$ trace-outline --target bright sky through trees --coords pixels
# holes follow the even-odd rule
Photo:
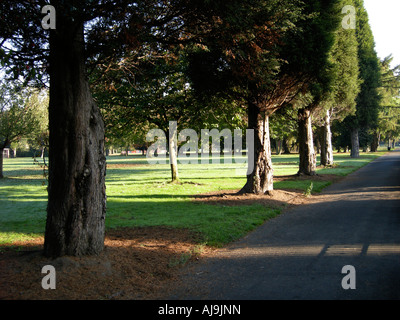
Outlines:
[[[392,67],[400,64],[400,41],[398,41],[398,33],[400,30],[400,21],[399,17],[400,7],[400,0],[364,0],[364,4],[369,16],[370,25],[374,35],[376,47],[375,48],[380,59],[382,59],[390,54],[392,54],[394,58],[392,65]]]

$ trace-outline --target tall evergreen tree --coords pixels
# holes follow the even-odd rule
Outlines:
[[[106,207],[105,179],[106,163],[104,147],[104,123],[99,109],[93,99],[88,80],[88,69],[97,63],[106,63],[108,59],[123,56],[126,51],[138,50],[145,39],[155,38],[154,45],[158,38],[168,41],[179,37],[177,18],[186,10],[185,0],[167,1],[147,0],[131,1],[125,0],[49,1],[54,8],[50,13],[49,31],[42,28],[42,7],[49,3],[43,0],[5,0],[0,2],[0,10],[2,17],[0,24],[0,56],[2,63],[10,69],[9,76],[45,81],[49,75],[50,94],[49,111],[49,176],[47,216],[44,251],[47,256],[78,255],[96,254],[103,250]]]
[[[337,1],[321,1],[316,0],[303,3],[291,3],[292,25],[285,22],[282,17],[288,17],[288,2],[274,1],[253,1],[251,11],[242,6],[240,10],[231,6],[222,11],[217,31],[213,33],[213,39],[204,39],[204,49],[194,55],[192,73],[192,78],[196,86],[205,92],[226,91],[227,87],[234,88],[232,96],[239,95],[247,100],[248,114],[248,128],[255,131],[254,164],[254,171],[247,176],[247,182],[240,192],[248,192],[260,194],[271,192],[273,188],[273,171],[271,159],[271,149],[269,131],[269,117],[277,110],[287,105],[302,93],[308,92],[313,99],[312,106],[317,105],[329,88],[330,80],[328,54],[333,42],[333,31],[337,29],[341,18],[337,14]],[[305,109],[304,125],[305,129],[311,131],[310,110]],[[238,17],[238,12],[242,12],[247,16],[232,22],[232,17]],[[260,4],[262,9],[254,10],[254,3]],[[278,10],[273,7],[279,3]],[[282,19],[276,21],[277,17]]]
[[[371,146],[371,151],[376,151],[379,145],[379,142],[383,139],[387,140],[388,146],[392,146],[394,140],[400,136],[400,65],[391,68],[390,65],[394,58],[390,55],[382,60],[380,64],[382,79],[382,84],[378,91],[382,97],[379,109],[378,125],[373,134],[373,142]]]
[[[356,32],[358,44],[358,54],[361,84],[361,88],[356,100],[356,111],[355,115],[347,117],[343,124],[347,127],[350,132],[351,140],[351,157],[355,158],[359,157],[359,150],[360,144],[359,133],[362,128],[365,131],[376,128],[378,117],[378,110],[380,102],[379,88],[381,84],[381,79],[379,61],[375,48],[375,44],[373,34],[369,22],[368,14],[364,6],[363,0],[354,0],[357,14]]]
[[[250,1],[212,1],[213,21],[210,33],[201,40],[189,53],[189,59],[190,63],[189,74],[194,87],[198,92],[211,96],[219,94],[229,99],[243,100],[247,103],[248,128],[254,130],[254,153],[249,157],[253,162],[248,165],[255,169],[247,175],[247,182],[240,192],[262,194],[273,191],[273,173],[269,132],[269,116],[290,101],[299,90],[302,82],[286,73],[281,72],[281,67],[285,63],[281,55],[281,49],[284,44],[284,39],[289,31],[295,29],[296,21],[303,17],[300,2],[296,1],[289,2],[277,0],[271,1],[254,0]]]
[[[298,131],[299,157],[300,157],[298,174],[314,175],[316,167],[316,157],[314,149],[312,126],[312,116],[329,94],[332,87],[334,76],[334,69],[332,61],[329,58],[335,38],[335,33],[340,26],[341,16],[341,1],[321,1],[315,0],[306,2],[306,8],[307,12],[314,15],[313,21],[304,21],[299,27],[302,31],[291,39],[291,45],[287,48],[290,50],[289,55],[294,58],[288,66],[298,77],[304,81],[303,92],[296,100],[296,104],[298,108]]]
[[[319,113],[322,120],[322,127],[320,140],[321,146],[321,165],[327,166],[333,164],[333,152],[332,141],[331,122],[335,120],[340,122],[348,115],[354,114],[356,109],[356,99],[360,89],[358,53],[356,34],[356,29],[339,27],[335,35],[335,41],[331,51],[329,60],[331,61],[333,69],[333,84],[327,99],[321,103]],[[343,0],[340,5],[341,8],[347,5],[353,5],[353,1]]]

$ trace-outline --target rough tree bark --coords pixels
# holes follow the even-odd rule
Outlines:
[[[105,183],[106,161],[104,150],[104,124],[99,109],[92,98],[86,74],[84,46],[83,23],[63,18],[60,14],[57,18],[57,29],[50,32],[50,85],[49,128],[50,132],[49,145],[49,176],[47,218],[45,234],[44,255],[53,257],[65,255],[89,255],[101,253],[104,246],[106,203]]]
[[[350,153],[351,158],[359,158],[359,132],[358,128],[353,128],[351,131],[351,155]]]
[[[266,112],[261,112],[259,107],[253,102],[249,102],[248,111],[248,128],[254,130],[254,157],[249,157],[254,162],[247,164],[254,170],[249,174],[247,176],[247,181],[244,187],[238,193],[271,194],[273,191],[273,172],[271,154],[271,147],[269,127],[269,116]]]
[[[376,130],[374,134],[372,143],[371,144],[371,152],[377,152],[378,150],[378,149],[380,142],[380,134],[378,130]]]
[[[300,159],[299,168],[298,174],[311,175],[316,175],[316,156],[314,148],[313,139],[312,125],[311,116],[311,111],[305,108],[299,110],[298,115],[298,131],[299,151],[299,155]]]
[[[331,111],[327,110],[324,119],[324,123],[321,140],[321,165],[326,166],[333,165],[334,161],[333,156],[332,137],[331,128],[331,119],[330,112]]]

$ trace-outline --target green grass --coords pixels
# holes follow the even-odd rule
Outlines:
[[[221,246],[241,237],[267,220],[279,214],[279,210],[255,204],[250,206],[217,206],[191,201],[192,195],[221,190],[232,190],[239,189],[245,184],[245,167],[238,171],[235,164],[197,164],[179,165],[179,173],[182,184],[168,184],[170,177],[169,165],[148,165],[145,158],[141,156],[110,156],[108,160],[106,183],[107,189],[107,209],[106,228],[150,226],[165,226],[177,228],[188,228],[202,235],[204,244]],[[41,169],[29,158],[19,158],[15,159],[4,159],[4,179],[0,180],[0,244],[9,244],[30,239],[43,235],[46,217],[47,193]],[[362,154],[359,159],[350,159],[348,154],[335,154],[335,167],[318,169],[317,173],[344,176],[356,170],[385,152],[373,154]],[[273,156],[275,176],[290,175],[296,174],[298,169],[298,155]],[[332,182],[289,179],[291,180],[275,182],[275,189],[298,189],[306,191],[313,182],[312,193],[319,192]],[[135,166],[125,166],[128,164],[135,164]]]

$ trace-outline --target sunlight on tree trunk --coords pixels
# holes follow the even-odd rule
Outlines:
[[[175,183],[179,182],[178,168],[177,161],[177,138],[178,134],[177,127],[177,123],[172,121],[169,124],[169,133],[168,146],[170,163],[171,171],[171,182]]]
[[[258,106],[253,103],[249,103],[249,129],[254,129],[254,143],[253,172],[247,175],[247,181],[245,185],[239,193],[270,194],[273,192],[273,172],[271,154],[271,147],[269,127],[269,115],[265,112],[261,112]]]
[[[331,128],[331,121],[330,110],[327,110],[324,119],[323,134],[321,142],[321,165],[326,166],[333,165],[334,161],[333,156],[332,137]]]
[[[313,139],[312,125],[311,114],[310,110],[304,108],[299,110],[298,119],[298,124],[299,126],[298,130],[299,148],[299,153],[300,161],[298,174],[312,175],[316,175],[316,156],[314,148]]]

